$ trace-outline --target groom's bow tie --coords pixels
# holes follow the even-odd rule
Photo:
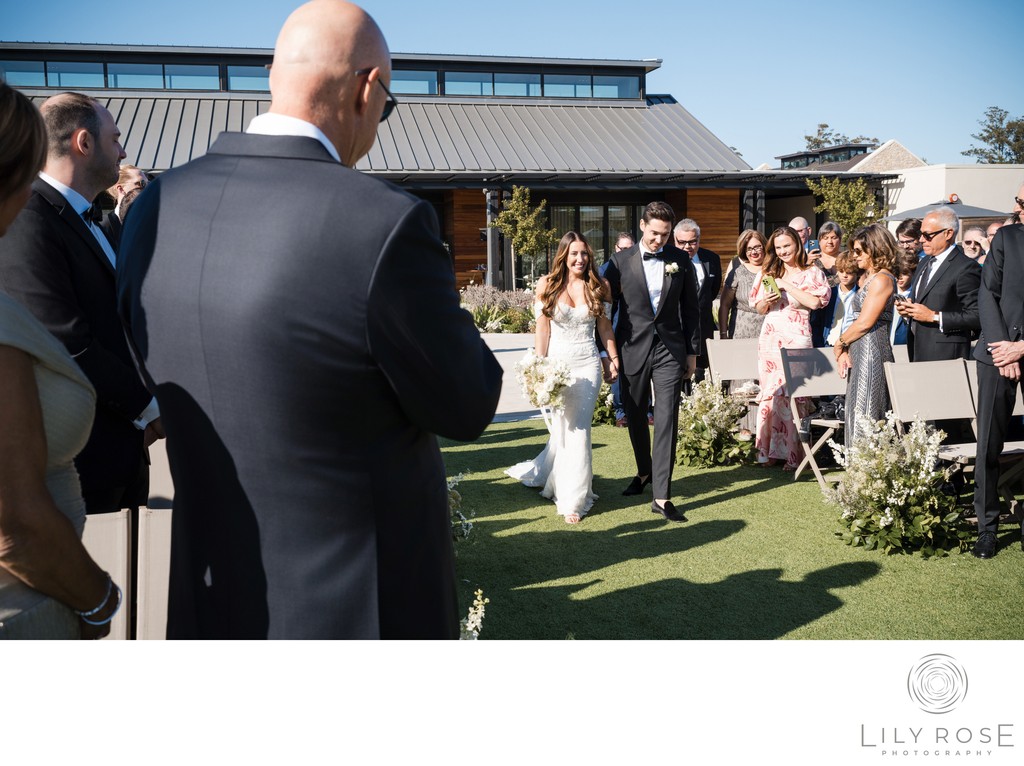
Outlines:
[[[642,255],[643,260],[652,260],[650,259],[662,260],[664,255],[660,251],[657,253],[650,253],[644,252]]]

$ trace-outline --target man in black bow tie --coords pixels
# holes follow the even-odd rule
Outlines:
[[[671,207],[663,202],[651,202],[645,209],[640,223],[641,241],[632,247],[612,255],[605,274],[612,287],[617,344],[621,358],[621,394],[629,424],[629,433],[638,472],[623,494],[638,495],[651,483],[654,499],[651,510],[671,521],[681,522],[687,520],[670,502],[672,469],[675,461],[679,403],[682,380],[693,375],[700,342],[700,329],[695,275],[691,263],[664,249],[670,237],[675,216]],[[646,416],[652,383],[655,397],[653,450]]]

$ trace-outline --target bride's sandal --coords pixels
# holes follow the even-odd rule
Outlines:
[[[578,524],[581,520],[581,515],[574,513],[563,516],[566,524]]]

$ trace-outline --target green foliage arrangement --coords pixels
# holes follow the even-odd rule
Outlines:
[[[531,205],[530,191],[527,187],[513,186],[512,197],[503,203],[503,210],[490,222],[489,226],[498,229],[511,243],[513,257],[518,256],[524,259],[524,264],[528,262],[531,281],[535,281],[537,276],[547,271],[546,258],[547,248],[560,240],[556,228],[549,229],[544,226],[546,220],[545,209],[547,200],[543,200],[535,207]]]
[[[501,291],[491,286],[471,284],[460,291],[460,304],[473,315],[474,325],[482,332],[505,333],[523,333],[534,332],[535,322],[533,310],[534,294],[528,290]]]
[[[845,475],[835,488],[826,492],[826,499],[841,508],[840,527],[835,534],[850,546],[863,546],[869,550],[879,549],[888,554],[919,551],[924,557],[946,555],[949,549],[965,550],[970,534],[953,498],[943,493],[941,486],[948,478],[948,471],[936,469],[940,442],[945,435],[917,419],[904,434],[899,433],[894,416],[890,411],[884,421],[863,423],[850,449],[832,443],[838,463],[845,468]]]
[[[749,433],[740,435],[738,425],[739,419],[747,414],[747,406],[744,400],[730,396],[718,385],[707,379],[692,386],[691,396],[683,397],[680,407],[677,443],[677,459],[680,464],[690,466],[709,467],[750,462],[753,456],[755,444]]]
[[[595,426],[607,424],[614,425],[616,421],[614,403],[614,399],[611,387],[608,383],[602,383],[598,395],[592,419],[592,426]]]
[[[844,233],[851,235],[861,227],[880,221],[886,214],[885,207],[876,196],[875,191],[870,188],[862,177],[851,181],[835,177],[824,177],[817,181],[809,179],[805,182],[814,195],[821,197],[823,201],[814,208],[815,212],[824,212],[841,227]]]

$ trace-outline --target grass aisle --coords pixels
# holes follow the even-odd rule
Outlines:
[[[490,600],[481,639],[1019,639],[1024,637],[1024,618],[1015,604],[1024,585],[1024,560],[1017,527],[1002,527],[1000,555],[989,561],[978,561],[968,553],[930,560],[849,548],[833,536],[837,509],[825,504],[812,475],[794,484],[787,473],[750,466],[715,469],[677,468],[673,483],[676,505],[690,518],[686,524],[671,524],[649,512],[650,490],[638,499],[620,495],[635,470],[626,430],[607,426],[594,428],[594,491],[601,497],[582,523],[572,528],[555,515],[553,503],[501,473],[505,467],[537,455],[547,438],[542,421],[495,424],[473,445],[441,441],[448,474],[467,473],[460,487],[464,510],[475,512],[472,536],[458,544],[457,565],[463,614],[478,586]]]

